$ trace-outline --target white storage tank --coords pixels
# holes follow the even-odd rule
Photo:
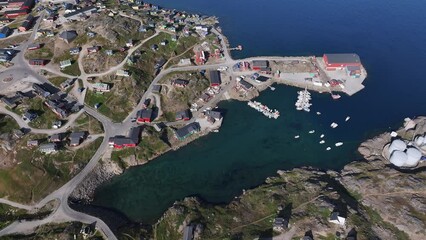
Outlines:
[[[418,149],[414,148],[408,148],[406,152],[407,156],[407,160],[405,164],[407,166],[416,166],[420,160],[422,156],[421,152]]]
[[[408,157],[406,153],[402,151],[396,150],[392,153],[392,154],[390,158],[390,162],[394,165],[399,167],[404,166],[404,165],[406,162]]]
[[[404,151],[407,147],[406,143],[403,141],[399,139],[397,139],[393,141],[392,142],[389,148],[389,154],[392,154],[395,150]]]

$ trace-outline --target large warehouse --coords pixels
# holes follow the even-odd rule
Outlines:
[[[354,66],[361,67],[361,63],[360,59],[358,55],[353,53],[349,53],[351,54],[324,54],[323,58],[325,63],[326,67],[327,70],[331,70],[342,69],[349,66]]]

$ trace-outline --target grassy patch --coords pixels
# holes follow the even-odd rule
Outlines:
[[[16,148],[17,153],[15,158],[19,162],[15,167],[5,170],[0,168],[0,197],[4,197],[8,196],[13,201],[28,203],[38,201],[51,192],[57,189],[69,180],[82,169],[94,154],[100,145],[103,139],[99,138],[85,147],[74,150],[68,150],[64,147],[57,153],[46,155],[35,149],[28,148],[26,145],[27,140],[32,139],[39,139],[41,142],[46,141],[47,136],[39,135],[27,135],[18,142]]]
[[[99,134],[104,132],[102,124],[96,119],[89,115],[85,113],[76,118],[75,125],[72,129],[74,131],[79,131],[88,130],[90,134]]]
[[[69,75],[73,76],[77,76],[76,77],[81,75],[81,72],[79,68],[78,61],[76,60],[72,60],[72,64],[69,66],[63,69],[61,69],[61,73],[62,72]]]
[[[69,78],[59,76],[57,77],[52,77],[48,79],[50,83],[51,82],[54,85],[58,87],[60,87],[60,84],[64,82],[64,81],[68,79]]]
[[[120,122],[125,119],[132,108],[126,96],[119,97],[115,96],[113,92],[100,94],[96,93],[92,91],[88,91],[86,95],[85,101],[89,106],[94,107],[95,104],[100,103],[101,105],[97,110],[104,115],[108,117],[115,122]],[[118,111],[113,110],[117,108]]]
[[[19,126],[14,119],[6,115],[1,115],[0,113],[0,133],[9,133],[13,131],[14,129],[18,129],[20,128]]]
[[[51,49],[45,46],[39,49],[33,50],[27,50],[25,54],[26,59],[51,59],[54,55]]]
[[[58,120],[56,114],[52,111],[44,104],[44,100],[40,98],[37,97],[32,99],[29,104],[29,110],[36,112],[39,115],[36,119],[29,123],[29,126],[34,127],[32,128],[48,129],[52,127],[53,123],[54,122]]]

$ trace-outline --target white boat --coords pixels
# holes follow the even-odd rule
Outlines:
[[[350,118],[348,115],[345,119],[345,122],[347,122]]]
[[[217,129],[211,131],[214,132],[216,133],[220,131]]]
[[[398,135],[398,133],[394,131],[392,131],[390,135],[392,136],[390,137],[397,137]]]
[[[295,138],[296,139],[297,139],[301,136],[297,135],[293,137]]]
[[[269,118],[272,118],[277,119],[280,115],[279,111],[278,111],[275,109],[273,110],[269,108],[265,105],[261,104],[260,102],[254,101],[250,101],[246,104],[251,107],[260,112],[264,115]]]
[[[336,147],[341,146],[344,144],[342,142],[339,142],[335,143],[335,145]]]
[[[326,135],[322,134],[321,133],[320,138],[322,138]]]
[[[330,125],[332,128],[336,128],[338,125],[338,124],[334,122]]]
[[[316,132],[314,131],[316,130],[312,130],[308,132],[311,134]]]
[[[317,115],[321,115],[321,112],[316,112]]]
[[[331,147],[327,147],[326,149],[327,151],[331,150]]]
[[[310,108],[312,104],[310,102],[311,98],[311,94],[307,91],[307,88],[305,88],[305,90],[296,92],[298,93],[298,97],[296,103],[295,102],[296,109],[300,111],[303,110],[307,112],[310,112]]]
[[[323,140],[322,140],[318,143],[323,144],[326,142]]]

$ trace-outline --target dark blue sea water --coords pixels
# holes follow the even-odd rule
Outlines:
[[[242,189],[253,187],[263,182],[266,177],[273,175],[277,170],[309,165],[322,168],[338,169],[358,157],[356,150],[360,142],[381,131],[400,125],[404,117],[425,114],[426,98],[426,78],[423,72],[426,62],[426,15],[424,11],[426,3],[420,0],[405,1],[393,0],[378,0],[374,1],[360,0],[232,0],[187,0],[173,1],[160,0],[152,2],[165,7],[218,16],[223,30],[232,45],[242,44],[245,50],[232,55],[237,58],[261,55],[274,55],[293,56],[329,53],[354,52],[359,54],[368,73],[364,90],[353,96],[334,101],[327,95],[314,94],[312,114],[297,112],[294,108],[294,102],[297,96],[296,89],[280,85],[275,92],[267,90],[257,99],[269,106],[278,109],[282,114],[278,120],[267,119],[241,102],[232,101],[222,102],[219,106],[227,110],[224,124],[219,133],[206,136],[175,152],[170,152],[148,164],[130,169],[98,189],[95,199],[95,204],[119,210],[134,220],[147,222],[154,221],[175,201],[191,195],[197,195],[210,202],[226,202],[241,193]],[[328,152],[323,149],[327,146],[318,144],[320,133],[326,134],[327,145],[332,145],[339,140],[345,142],[342,147]],[[340,124],[338,128],[332,130],[329,126],[334,120]],[[348,114],[352,119],[345,124],[343,120]],[[307,134],[310,129],[316,129],[316,134]],[[297,134],[302,135],[299,140],[292,138]],[[316,116],[315,111],[322,111],[322,116]]]

